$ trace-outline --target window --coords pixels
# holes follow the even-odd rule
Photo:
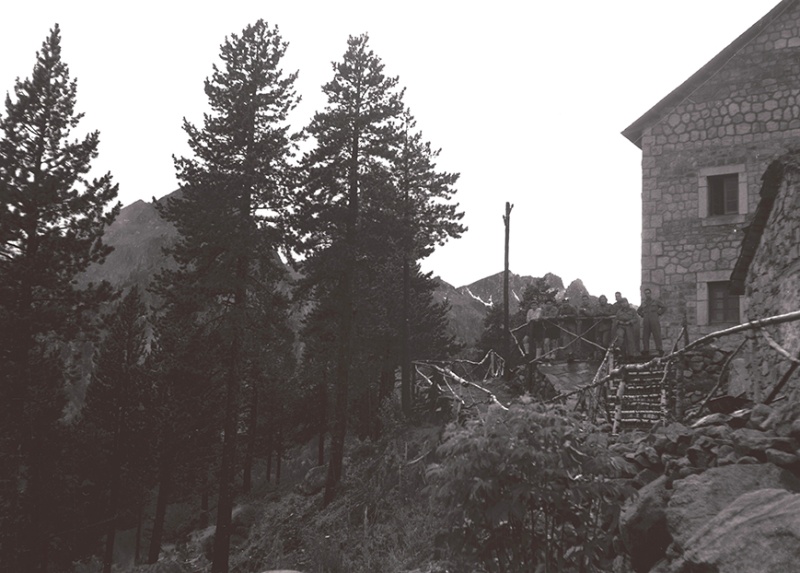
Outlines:
[[[708,216],[716,216],[734,214],[739,214],[739,178],[738,173],[731,173],[731,174],[708,176]]]
[[[740,319],[739,301],[739,297],[730,293],[730,281],[708,282],[708,314],[709,324],[732,323],[739,323]]]
[[[698,170],[698,214],[703,226],[712,226],[736,224],[745,222],[748,207],[747,172],[744,164],[737,164],[702,168]]]

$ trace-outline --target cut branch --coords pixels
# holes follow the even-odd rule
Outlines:
[[[794,357],[786,350],[777,343],[770,335],[767,331],[762,329],[761,333],[764,337],[769,345],[786,359],[796,364],[800,364],[800,360]]]
[[[727,369],[734,357],[743,347],[747,341],[745,338],[727,358],[720,371],[717,381],[715,385],[698,407],[697,412],[698,416],[703,410],[707,404],[720,387],[724,378]]]
[[[467,380],[459,376],[450,370],[431,364],[430,366],[444,375],[452,378],[463,386],[471,386],[487,394],[489,401],[497,404],[506,411],[509,408],[502,404],[491,391],[473,382]]]

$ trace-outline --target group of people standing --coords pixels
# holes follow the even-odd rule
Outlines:
[[[612,345],[619,349],[624,359],[641,355],[649,356],[651,335],[655,344],[655,349],[659,356],[663,354],[660,320],[667,308],[659,299],[653,297],[650,289],[645,287],[643,301],[637,310],[619,292],[615,292],[615,302],[610,305],[606,296],[601,294],[596,303],[587,295],[583,295],[578,305],[573,305],[566,295],[559,300],[548,300],[540,306],[529,308],[526,318],[528,327],[527,337],[528,353],[538,358],[542,356],[571,359],[584,359],[601,356]]]

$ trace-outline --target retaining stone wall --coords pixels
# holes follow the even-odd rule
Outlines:
[[[750,266],[746,283],[747,319],[756,319],[800,310],[800,171],[796,167],[787,169],[785,178],[774,204],[755,256]],[[757,381],[752,391],[754,399],[759,400],[764,398],[788,367],[788,361],[768,346],[762,338],[756,343],[756,352],[751,365],[751,379]],[[796,357],[800,346],[800,323],[792,322],[767,329],[777,343]]]

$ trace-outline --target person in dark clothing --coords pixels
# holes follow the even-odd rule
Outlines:
[[[577,311],[574,306],[570,303],[569,298],[565,296],[558,307],[558,315],[559,323],[563,330],[561,332],[561,346],[565,348],[564,352],[568,359],[573,359],[576,351],[575,344],[567,347],[574,339],[574,335],[567,332],[576,333],[577,329]]]
[[[542,309],[542,317],[544,324],[544,333],[543,354],[552,360],[553,356],[551,353],[558,345],[560,331],[557,325],[558,309],[552,300],[547,300]]]
[[[652,297],[651,289],[647,288],[644,291],[645,297],[637,311],[638,315],[642,317],[643,321],[642,328],[642,350],[644,355],[649,355],[649,341],[651,334],[654,340],[656,350],[659,355],[663,355],[660,321],[660,317],[666,310],[666,306],[658,299]]]
[[[542,353],[544,344],[544,325],[542,321],[543,310],[541,306],[534,305],[528,311],[526,315],[528,330],[527,336],[528,340],[528,353],[536,358],[540,357]]]
[[[578,346],[577,352],[581,358],[589,358],[593,353],[593,351],[596,347],[591,343],[596,343],[596,327],[594,327],[596,306],[588,295],[584,294],[581,299],[580,307],[578,309],[578,331],[577,333],[581,335],[582,339],[576,343]]]
[[[610,346],[611,342],[612,326],[612,321],[615,314],[612,305],[608,304],[607,296],[601,295],[598,300],[598,304],[595,308],[595,319],[597,322],[595,341],[601,346],[606,349]]]
[[[624,357],[629,358],[635,356],[636,350],[634,323],[638,322],[638,317],[636,311],[631,307],[626,299],[622,298],[619,302],[619,309],[615,316],[616,329],[615,342],[616,347],[621,349]]]

